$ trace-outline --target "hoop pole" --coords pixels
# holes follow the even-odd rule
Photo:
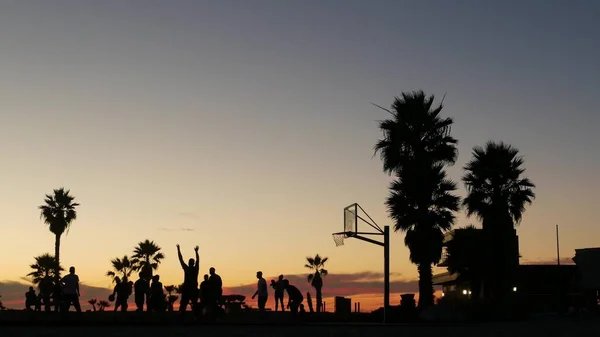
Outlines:
[[[387,323],[387,316],[389,309],[390,285],[390,268],[389,247],[390,243],[389,236],[389,226],[385,225],[384,228],[384,246],[383,244],[384,250],[384,312],[383,323]]]
[[[386,244],[375,240],[358,235],[353,235],[348,238],[353,238],[357,239],[373,244],[380,246],[384,246]]]

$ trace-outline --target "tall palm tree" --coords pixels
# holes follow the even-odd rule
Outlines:
[[[161,252],[161,248],[153,241],[146,239],[145,241],[139,242],[137,246],[134,249],[134,253],[132,257],[139,261],[136,270],[141,270],[142,275],[144,275],[147,279],[151,279],[154,270],[156,270],[161,261],[166,256]]]
[[[31,280],[34,285],[38,285],[44,278],[49,277],[55,277],[56,269],[56,260],[53,256],[48,253],[46,253],[39,256],[35,257],[34,256],[35,262],[29,266],[33,270],[26,276],[31,277]],[[59,271],[65,270],[59,265]]]
[[[513,274],[518,263],[518,249],[515,228],[521,221],[526,205],[531,204],[536,195],[532,190],[536,187],[529,179],[523,176],[525,170],[523,166],[524,160],[517,149],[505,143],[488,141],[484,147],[473,147],[473,159],[465,165],[463,180],[468,193],[463,202],[469,216],[475,215],[482,223],[482,227],[486,242],[487,257],[495,262],[486,273],[486,281],[490,286],[485,293],[497,299],[504,298],[506,293],[510,292]]]
[[[106,274],[106,276],[111,277],[114,281],[117,274],[121,275],[120,279],[129,279],[131,274],[137,267],[137,259],[131,259],[126,255],[121,258],[115,258],[110,261],[112,266],[113,270],[109,270]]]
[[[406,232],[405,243],[410,252],[410,261],[417,265],[419,276],[419,307],[424,308],[434,304],[433,289],[433,276],[432,265],[438,264],[442,255],[444,233],[449,230],[455,221],[455,213],[459,208],[460,198],[452,194],[456,189],[456,184],[447,178],[441,165],[436,165],[428,171],[424,170],[419,174],[427,177],[420,185],[414,180],[401,178],[391,183],[389,196],[386,201],[388,212],[395,223],[393,228],[397,231]],[[429,200],[421,201],[419,195],[429,196]]]
[[[70,194],[70,190],[65,190],[64,188],[54,189],[53,194],[46,194],[44,204],[39,206],[41,213],[40,215],[44,222],[44,223],[48,225],[50,230],[55,236],[55,248],[56,270],[54,275],[56,284],[58,284],[60,277],[60,244],[62,235],[66,230],[67,234],[72,223],[77,217],[76,207],[80,206],[80,204],[73,201],[76,199]]]
[[[316,294],[317,313],[321,312],[322,304],[322,292],[323,282],[322,277],[327,275],[328,271],[324,267],[325,263],[328,261],[328,257],[322,257],[318,254],[316,254],[315,257],[306,257],[306,262],[305,267],[313,271],[308,276],[308,281],[315,290]]]
[[[379,126],[383,133],[383,138],[375,144],[375,153],[379,153],[383,162],[383,171],[395,177],[395,181],[390,186],[390,194],[386,201],[388,212],[395,221],[394,230],[406,232],[405,243],[410,248],[410,260],[417,265],[419,273],[419,307],[424,308],[433,304],[432,265],[438,263],[442,253],[443,233],[451,228],[455,220],[454,212],[459,209],[459,198],[452,194],[456,189],[456,184],[446,177],[445,166],[455,164],[458,153],[456,148],[457,140],[450,135],[453,119],[440,117],[442,105],[433,108],[434,96],[428,96],[422,91],[408,93],[402,93],[401,97],[396,97],[391,109],[385,109],[392,117],[380,122]]]

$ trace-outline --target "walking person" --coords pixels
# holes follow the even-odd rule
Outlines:
[[[264,312],[265,311],[265,307],[268,297],[268,288],[266,280],[263,278],[263,274],[261,270],[256,273],[256,276],[258,280],[257,285],[257,289],[252,298],[253,300],[257,295],[258,297],[258,307],[260,312]]]

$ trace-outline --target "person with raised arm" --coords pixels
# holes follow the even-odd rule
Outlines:
[[[184,281],[182,286],[182,290],[179,311],[183,313],[186,311],[188,303],[190,303],[192,310],[195,310],[197,305],[198,291],[199,258],[199,246],[194,247],[196,259],[190,258],[187,265],[184,261],[181,252],[179,243],[177,245],[178,257],[183,270],[184,270]]]

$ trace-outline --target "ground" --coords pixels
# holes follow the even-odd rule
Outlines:
[[[444,326],[417,326],[401,325],[383,326],[362,324],[348,325],[325,324],[300,326],[282,325],[228,325],[206,326],[86,326],[60,327],[16,327],[0,327],[0,336],[23,337],[68,337],[72,336],[99,337],[113,337],[142,335],[146,337],[171,336],[175,337],[198,336],[208,337],[217,336],[235,337],[239,336],[250,337],[258,336],[273,337],[293,336],[304,337],[338,337],[402,336],[409,337],[441,336],[446,337],[467,337],[474,336],[483,337],[492,336],[496,337],[545,336],[553,337],[566,336],[572,337],[581,336],[598,336],[600,329],[600,323],[591,321],[581,322],[554,320],[532,322],[504,323],[492,323],[476,325]]]

